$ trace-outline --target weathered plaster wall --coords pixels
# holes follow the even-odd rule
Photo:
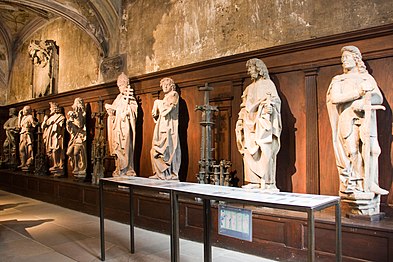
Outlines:
[[[4,39],[0,36],[0,95],[1,93],[0,97],[0,105],[5,104],[7,99],[6,95],[7,91],[8,70],[8,60],[5,43]]]
[[[124,5],[122,39],[120,51],[127,54],[128,71],[129,75],[137,75],[215,58],[298,41],[371,27],[393,22],[393,5],[391,0],[359,0],[337,1],[315,0],[272,0],[268,1],[254,0],[207,0],[203,1],[195,0],[127,0]]]
[[[55,41],[59,47],[59,72],[58,91],[59,93],[92,85],[97,83],[99,78],[99,68],[100,58],[98,49],[89,36],[85,34],[74,24],[63,19],[58,19],[34,34],[31,39],[38,40],[45,40],[49,39]],[[13,66],[7,103],[13,103],[26,100],[31,99],[30,81],[31,77],[31,61],[28,52],[29,39],[23,46],[16,56]]]
[[[211,59],[318,37],[372,27],[393,22],[393,7],[392,0],[359,0],[337,1],[311,0],[186,0],[113,0],[113,6],[116,10],[122,6],[121,20],[117,26],[114,19],[109,42],[109,57],[115,57],[119,54],[125,54],[127,62],[127,72],[130,77]],[[36,33],[31,39],[54,39],[60,47],[60,66],[58,91],[62,92],[92,85],[102,81],[99,75],[100,52],[90,37],[71,22],[59,18]],[[15,56],[8,89],[0,87],[7,95],[0,98],[0,104],[7,104],[29,99],[31,94],[29,89],[31,66],[27,51],[28,41]],[[7,62],[2,60],[0,51],[0,66],[4,67]],[[102,12],[103,17],[111,12]]]

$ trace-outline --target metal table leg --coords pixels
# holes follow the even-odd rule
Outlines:
[[[176,262],[180,261],[179,250],[179,207],[178,196],[176,192],[172,190],[170,193],[171,216],[171,260],[172,262]]]
[[[342,260],[342,241],[341,220],[341,216],[340,201],[338,201],[338,202],[335,206],[335,216],[336,234],[336,260],[337,262],[341,262]]]
[[[314,210],[310,209],[307,211],[308,217],[308,261],[310,262],[314,262],[315,260],[315,225],[314,214]]]
[[[131,186],[129,186],[129,206],[130,218],[129,222],[130,226],[130,251],[133,255],[135,252],[135,247],[134,228],[134,217],[133,192],[133,187]]]
[[[204,261],[207,262],[211,262],[212,260],[211,240],[211,206],[210,199],[203,199],[203,203],[204,219],[203,217],[204,225]]]
[[[103,186],[104,183],[101,179],[99,182],[99,200],[100,218],[100,233],[101,251],[101,260],[104,261],[105,261],[105,241],[104,222],[104,205]]]

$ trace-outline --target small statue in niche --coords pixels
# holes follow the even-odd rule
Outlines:
[[[61,113],[61,109],[56,102],[50,102],[50,116],[45,115],[41,127],[43,131],[43,139],[45,147],[45,151],[47,155],[49,162],[49,170],[52,175],[56,177],[64,176],[64,148],[65,116]]]
[[[47,96],[47,95],[57,93],[59,64],[59,49],[54,40],[31,40],[28,49],[29,55],[32,62],[32,71],[31,78],[32,98]]]
[[[274,84],[270,79],[266,65],[259,59],[254,58],[247,61],[248,72],[252,79],[252,83],[246,87],[243,93],[238,120],[236,124],[236,139],[239,152],[242,154],[244,163],[244,181],[248,183],[244,188],[259,188],[263,190],[274,191],[279,191],[276,186],[276,160],[277,154],[280,148],[280,136],[282,128],[281,121],[281,102]]]
[[[17,146],[19,130],[17,110],[14,108],[10,108],[9,110],[9,114],[10,118],[4,123],[3,127],[6,133],[6,138],[3,144],[3,156],[2,163],[8,166],[8,167],[12,167],[15,168],[17,164]]]
[[[72,106],[72,111],[67,112],[68,118],[66,124],[66,128],[70,135],[70,138],[66,154],[69,156],[71,165],[73,169],[72,173],[76,179],[83,180],[86,175],[87,161],[86,140],[87,136],[86,131],[86,114],[85,105],[83,99],[78,97],[77,99],[76,97]]]
[[[34,161],[33,163],[34,157],[33,153],[34,135],[34,130],[38,123],[35,119],[32,114],[32,110],[30,106],[24,106],[20,112],[19,110],[18,121],[18,125],[20,130],[20,134],[19,151],[21,164],[17,167],[25,171],[29,171],[33,167]]]
[[[327,104],[330,122],[332,127],[333,145],[338,170],[340,179],[340,192],[343,197],[353,200],[353,213],[365,215],[379,214],[379,195],[385,195],[389,192],[379,187],[378,178],[378,160],[381,150],[377,138],[377,127],[376,110],[381,109],[385,109],[382,105],[383,97],[374,78],[368,72],[364,63],[359,49],[354,46],[346,46],[341,49],[341,60],[344,73],[333,78],[327,92]],[[355,201],[361,199],[364,205]]]
[[[116,169],[113,173],[113,176],[135,176],[134,165],[135,131],[138,105],[134,95],[134,89],[130,86],[128,77],[123,73],[117,78],[117,83],[120,93],[113,102],[112,104],[105,104],[105,108],[108,114],[108,134],[109,150],[111,155],[115,156],[115,163]]]
[[[153,175],[148,178],[171,180],[177,180],[181,162],[181,152],[178,131],[179,98],[174,81],[170,78],[164,78],[160,81],[160,85],[164,93],[164,97],[162,100],[158,99],[154,101],[152,112],[153,119],[156,124],[153,133],[153,137],[151,153],[151,158],[153,173]]]

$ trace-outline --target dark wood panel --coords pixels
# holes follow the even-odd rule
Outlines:
[[[203,212],[200,206],[186,206],[185,209],[185,225],[186,229],[188,227],[195,228],[202,231],[203,227],[203,222],[201,218],[203,217]]]
[[[306,165],[307,161],[306,150],[306,113],[304,83],[304,73],[299,71],[283,74],[274,74],[271,77],[277,88],[281,101],[282,132],[280,137],[281,141],[281,147],[277,157],[277,169],[276,174],[277,186],[281,191],[306,193]]]
[[[212,204],[212,238],[214,245],[279,260],[292,259],[299,261],[306,261],[307,251],[307,225],[304,214],[261,208],[245,207],[253,210],[253,243],[219,235],[217,231],[217,204]],[[345,256],[344,261],[388,261],[392,254],[393,232],[393,221],[390,217],[377,223],[343,218],[343,252]],[[0,183],[2,189],[6,188],[13,192],[30,196],[90,214],[98,215],[98,206],[59,197],[59,192],[70,187],[79,189],[79,193],[68,190],[78,195],[88,191],[98,199],[98,187],[74,182],[64,179],[49,179],[45,177],[29,176],[7,172],[0,170],[0,177],[9,177],[13,180],[18,176],[38,181],[40,186],[45,184],[47,188],[54,189],[51,196],[46,192],[36,192],[19,188],[12,183],[8,186]],[[135,207],[143,212],[136,213],[135,222],[138,227],[165,233],[169,233],[170,226],[169,219],[169,198],[161,194],[144,191],[135,191]],[[202,242],[202,205],[191,198],[182,198],[180,202],[180,237]],[[335,230],[333,214],[328,212],[319,213],[324,219],[316,219],[316,241],[317,257],[322,261],[334,261],[335,241]],[[128,191],[109,186],[105,193],[105,217],[124,223],[128,223],[129,219]],[[107,233],[112,229],[107,227]]]
[[[63,200],[66,201],[73,201],[82,202],[83,198],[82,199],[83,190],[77,185],[63,184],[59,184],[58,187],[58,197]]]
[[[342,67],[339,65],[321,68],[320,68],[317,80],[318,86],[317,92],[318,98],[318,114],[319,120],[318,124],[319,146],[320,164],[319,162],[320,182],[320,194],[337,195],[339,188],[339,180],[337,167],[333,150],[331,127],[327,110],[326,101],[326,94],[331,81],[334,76],[342,73]]]
[[[49,195],[53,196],[55,193],[55,183],[54,185],[53,181],[41,180],[39,182],[39,193],[45,195]]]
[[[15,188],[23,189],[27,189],[27,177],[25,176],[18,176],[14,177],[14,178],[12,182],[13,186],[17,187]]]
[[[272,241],[273,242],[285,244],[285,222],[275,221],[271,221],[264,219],[259,219],[261,220],[257,220],[253,221],[253,241],[260,242],[260,240]]]
[[[34,192],[38,192],[39,190],[39,180],[31,178],[28,178],[28,187],[27,185],[28,190]]]
[[[304,244],[303,240],[304,230],[303,224],[298,222],[299,221],[287,221],[285,224],[285,244],[286,246],[301,249],[306,247]]]
[[[389,238],[385,236],[371,235],[358,234],[354,232],[343,232],[342,240],[343,242],[343,256],[352,258],[363,259],[367,261],[387,261],[389,249]],[[330,253],[334,253],[335,251],[334,245],[335,237],[334,231],[331,230],[318,228],[316,231],[316,242],[317,250]]]
[[[86,204],[91,205],[98,206],[99,199],[98,198],[97,193],[97,189],[89,189],[85,188],[83,191],[83,203]]]
[[[158,201],[155,199],[151,199],[139,198],[138,201],[137,208],[138,206],[137,213],[138,217],[147,218],[153,220],[155,220],[162,223],[162,222],[169,223],[170,219],[170,210],[169,201],[165,201],[166,205],[167,206],[163,205],[163,201]]]

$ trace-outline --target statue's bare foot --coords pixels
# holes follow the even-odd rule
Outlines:
[[[389,191],[386,190],[379,187],[377,184],[373,183],[370,187],[370,191],[376,193],[374,194],[385,195],[389,194]]]
[[[259,189],[260,187],[260,185],[255,183],[250,183],[246,185],[241,186],[243,187],[241,188],[250,189]]]

